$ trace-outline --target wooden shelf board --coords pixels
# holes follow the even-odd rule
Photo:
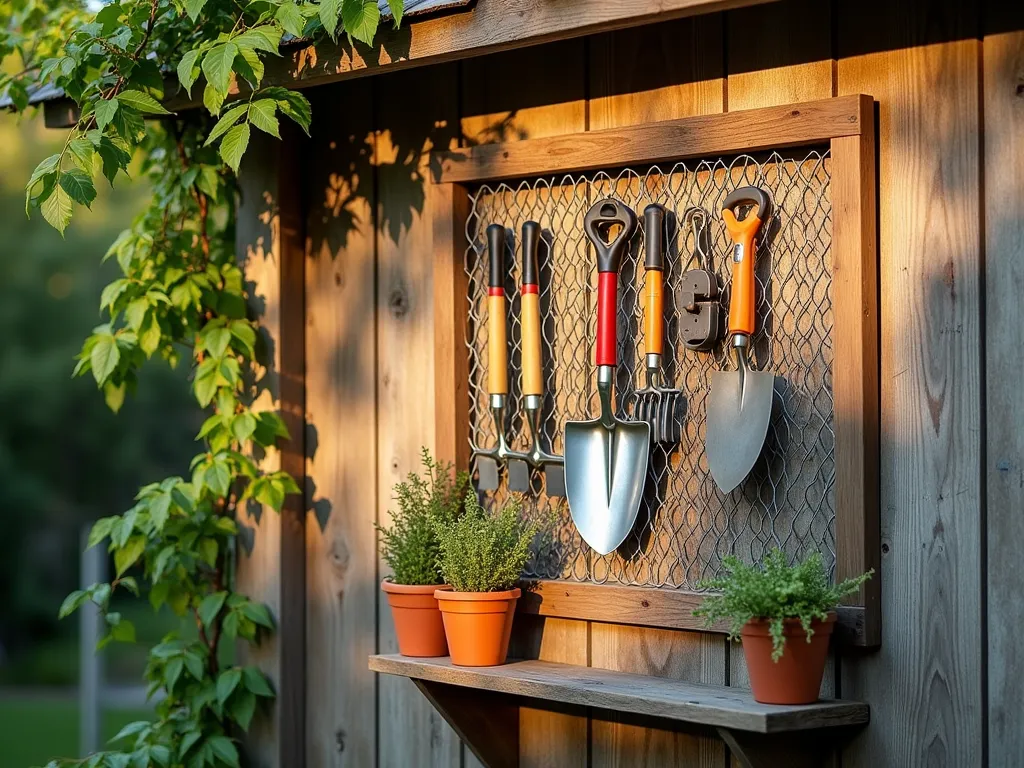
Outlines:
[[[448,658],[426,659],[389,655],[377,655],[369,657],[369,668],[375,672],[403,676],[413,679],[567,704],[591,707],[712,727],[766,734],[867,724],[870,709],[866,703],[838,700],[825,700],[809,705],[768,705],[755,702],[748,692],[727,687],[695,684],[682,681],[544,661],[512,661],[500,667],[456,667]]]

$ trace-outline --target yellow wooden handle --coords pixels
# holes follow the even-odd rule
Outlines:
[[[663,271],[650,269],[645,272],[645,327],[644,331],[645,349],[646,354],[661,354],[663,350],[664,326],[663,299]]]
[[[506,300],[503,294],[490,294],[488,298],[488,370],[489,394],[508,394],[507,359],[506,312]]]
[[[522,358],[523,395],[543,395],[541,355],[541,339],[539,295],[536,291],[536,286],[528,286],[535,289],[532,293],[528,291],[526,285],[521,296],[521,316],[523,349]]]

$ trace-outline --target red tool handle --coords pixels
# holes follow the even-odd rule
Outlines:
[[[623,253],[627,250],[631,238],[636,229],[637,222],[635,213],[620,201],[608,198],[597,202],[587,213],[584,220],[584,230],[597,252],[599,278],[596,353],[596,365],[601,366],[614,366],[616,362],[616,334],[617,274]],[[605,241],[605,235],[612,225],[618,225],[619,230],[611,241]]]

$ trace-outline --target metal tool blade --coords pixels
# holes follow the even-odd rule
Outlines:
[[[525,493],[531,491],[530,471],[530,467],[526,460],[518,459],[509,459],[507,465],[509,488],[510,491]]]
[[[573,519],[584,540],[599,554],[604,555],[614,551],[631,532],[637,516],[646,478],[651,429],[647,423],[616,421],[610,429],[599,418],[591,421],[566,423],[565,432],[565,477],[566,493]]]
[[[770,372],[756,372],[744,367],[739,370],[726,372],[716,371],[712,373],[707,415],[706,452],[710,471],[716,483],[723,492],[730,492],[742,482],[756,463],[764,444],[771,417],[775,376]]]
[[[548,497],[565,497],[566,491],[564,469],[562,464],[549,463],[545,465],[545,492]]]
[[[495,458],[488,456],[478,456],[476,459],[476,464],[478,476],[478,489],[482,491],[492,491],[497,489],[499,485],[498,467]]]

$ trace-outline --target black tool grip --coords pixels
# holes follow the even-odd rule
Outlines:
[[[541,227],[539,223],[531,220],[524,223],[522,229],[522,257],[523,261],[522,274],[522,285],[538,285],[538,251],[541,238]]]
[[[746,186],[734,190],[723,200],[722,210],[732,210],[737,206],[745,203],[757,205],[757,210],[752,213],[763,222],[767,219],[770,212],[770,198],[766,192],[756,186]]]
[[[623,255],[628,248],[630,240],[636,229],[637,221],[635,213],[622,202],[609,197],[594,204],[585,216],[584,223],[585,232],[597,251],[598,273],[617,273]],[[621,229],[611,242],[605,241],[602,228],[618,223]]]
[[[664,271],[664,231],[665,211],[663,207],[657,204],[649,204],[644,211],[644,235],[646,252],[645,263],[645,270],[651,270]]]
[[[493,288],[504,288],[504,261],[506,232],[502,224],[490,224],[486,231],[488,243],[489,261],[489,278],[488,287]]]

